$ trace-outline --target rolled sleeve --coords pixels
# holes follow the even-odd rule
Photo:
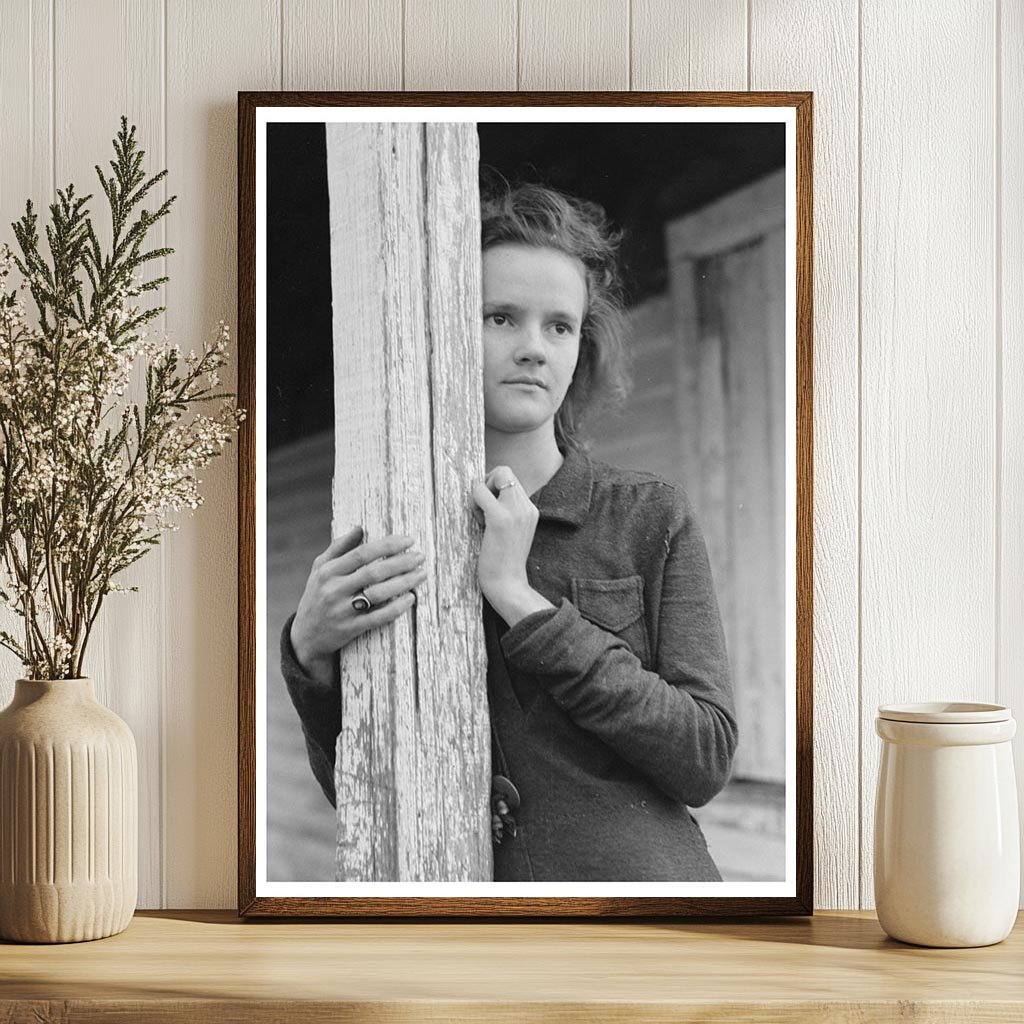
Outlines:
[[[334,780],[336,743],[341,726],[340,684],[336,674],[331,684],[326,684],[308,675],[296,657],[290,637],[291,626],[295,617],[293,613],[285,623],[280,639],[281,670],[290,698],[299,716],[311,769],[325,796],[336,807],[336,793]]]
[[[599,629],[582,617],[577,608],[565,597],[555,608],[542,610],[525,617],[508,630],[500,640],[507,659],[521,671],[540,676],[583,677],[591,670],[594,664],[610,646],[626,647],[614,635]]]

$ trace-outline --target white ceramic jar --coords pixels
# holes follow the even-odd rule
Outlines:
[[[874,857],[874,892],[879,923],[891,937],[908,943],[937,947],[969,947],[989,945],[1003,940],[1013,927],[1019,902],[1019,843],[1017,798],[1011,744],[1017,726],[1006,706],[975,703],[926,703],[880,706],[875,728],[883,741],[876,803]]]

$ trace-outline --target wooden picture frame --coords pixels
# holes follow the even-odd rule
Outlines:
[[[386,93],[240,92],[238,96],[238,401],[249,413],[241,428],[238,491],[239,569],[238,868],[239,914],[244,916],[425,917],[666,917],[774,915],[805,915],[813,913],[812,766],[812,157],[812,94],[807,92],[691,93],[620,92],[566,93]],[[583,133],[590,127],[612,140],[615,130],[642,129],[648,141],[690,125],[693,132],[718,130],[724,140],[748,125],[776,125],[785,160],[774,176],[760,175],[733,191],[744,193],[731,206],[745,211],[744,229],[717,196],[672,221],[665,240],[670,275],[685,267],[690,280],[705,281],[717,273],[740,289],[751,279],[748,270],[723,268],[727,253],[749,251],[752,238],[771,237],[779,254],[785,241],[785,260],[763,257],[774,268],[771,286],[759,285],[773,311],[763,316],[778,323],[784,351],[774,350],[764,357],[774,368],[772,397],[758,406],[762,420],[766,415],[785,444],[774,448],[770,461],[775,475],[767,482],[781,498],[773,507],[783,518],[763,526],[760,519],[746,518],[742,493],[727,489],[734,484],[720,480],[704,489],[711,493],[725,489],[729,517],[737,544],[762,544],[750,531],[763,528],[776,553],[776,568],[782,558],[784,582],[771,576],[772,595],[782,595],[775,603],[775,629],[769,640],[777,654],[775,680],[781,672],[784,711],[763,695],[747,710],[748,722],[761,722],[748,731],[753,736],[765,721],[773,721],[774,745],[765,758],[782,764],[783,803],[779,811],[777,783],[759,783],[762,773],[752,755],[745,760],[747,775],[732,781],[743,784],[742,821],[760,820],[766,831],[749,833],[734,846],[739,852],[784,849],[784,877],[713,882],[615,882],[587,884],[575,881],[530,883],[409,881],[398,879],[363,881],[349,869],[349,881],[311,881],[268,877],[268,763],[267,742],[268,674],[281,622],[267,622],[268,508],[271,498],[267,483],[269,402],[266,363],[273,346],[267,320],[273,305],[268,298],[267,157],[267,124],[309,121],[329,125],[418,125],[417,132],[440,132],[448,123],[476,125],[478,137],[488,127],[507,126],[508,132],[495,128],[494,138],[507,138],[512,129],[542,123],[561,125],[552,132],[562,135],[570,127]],[[465,308],[480,300],[471,288],[463,293],[456,272],[468,252],[479,252],[479,236],[472,237],[462,220],[439,227],[431,220],[429,245],[455,247],[435,250],[433,268],[448,281],[432,280],[423,286],[463,296],[449,307],[435,297],[422,316],[430,317],[429,330],[458,334],[477,313]],[[686,396],[657,392],[683,425],[729,403],[711,394],[707,383],[728,377],[721,354],[695,357],[671,380],[689,382]],[[742,325],[707,327],[709,313],[698,298],[681,302],[674,284],[672,300],[656,294],[642,311],[638,305],[629,314],[635,318],[652,317],[651,338],[666,330],[662,319],[673,309],[671,330],[742,335]],[[729,462],[729,481],[743,478],[741,460],[745,446],[738,441],[731,447],[710,434],[707,443],[695,441],[688,457],[713,467]],[[427,164],[434,159],[450,161],[438,172],[449,176],[465,173],[467,160],[457,141],[450,143],[439,135],[431,135],[429,146],[416,152],[427,176],[435,172]],[[435,782],[420,794],[421,801],[455,801],[439,812],[451,814],[461,798]],[[417,209],[428,220],[446,201],[428,196]],[[737,387],[752,407],[759,400],[748,396],[761,393],[753,377]],[[715,540],[715,527],[706,531],[713,568],[716,562],[716,546],[727,548],[733,542]],[[289,561],[290,571],[304,575],[309,571],[308,552]],[[732,670],[759,672],[753,653],[740,653],[744,664]],[[431,469],[442,475],[423,486],[452,487],[443,477],[444,466]],[[717,154],[718,164],[704,174],[709,181],[722,174],[723,155]],[[292,738],[301,748],[302,736],[297,717],[290,724]],[[784,821],[780,847],[777,831],[769,834],[767,821]],[[453,593],[465,584],[465,576],[448,578],[447,585]],[[281,461],[296,464],[295,448],[282,449]],[[335,520],[347,499],[334,490]],[[394,722],[403,714],[400,697],[392,697]],[[717,824],[708,816],[709,824],[726,832],[731,820],[726,816]],[[419,259],[403,242],[398,258]],[[444,725],[450,735],[469,726],[464,722]],[[665,344],[658,351],[671,351],[674,362],[687,359]],[[332,273],[336,293],[340,282],[337,256]],[[320,473],[329,473],[332,463],[337,477],[339,462],[322,464]],[[758,474],[766,460],[759,457],[749,471]],[[274,300],[287,305],[290,295],[278,292]],[[413,391],[418,370],[408,370]],[[372,316],[359,326],[372,331]],[[741,717],[739,750],[743,749],[743,721]],[[326,801],[319,810],[334,816]],[[344,382],[346,376],[336,367],[337,381]],[[332,221],[336,239],[340,231],[336,218]],[[333,139],[338,133],[330,127],[324,130]],[[393,366],[395,374],[407,372],[402,366]],[[466,648],[480,648],[471,637]],[[366,195],[353,204],[367,206]],[[452,203],[449,192],[447,208],[467,204]],[[745,310],[758,300],[747,297]],[[398,319],[404,315],[402,306],[396,305]],[[439,328],[438,316],[450,318]],[[404,463],[389,463],[393,472]],[[425,444],[437,444],[436,433]],[[400,231],[405,221],[396,213]],[[745,583],[733,590],[743,595]],[[397,822],[403,812],[392,809]],[[394,149],[406,143],[388,142]],[[338,190],[330,200],[337,206]],[[290,505],[289,517],[299,514]],[[311,771],[305,782],[314,785]],[[435,366],[422,372],[439,373]],[[416,689],[417,709],[422,694]],[[283,687],[272,695],[278,701]],[[678,145],[664,151],[678,153]],[[413,477],[419,470],[410,462]],[[453,704],[463,691],[456,689]],[[709,155],[704,162],[711,166],[714,162]],[[651,281],[662,271],[651,271]],[[288,488],[298,494],[293,480]],[[761,494],[751,483],[751,494]],[[290,584],[295,592],[297,574]],[[476,415],[469,406],[470,421]],[[782,743],[781,763],[777,752]],[[363,486],[361,477],[354,489]],[[343,187],[350,194],[351,183]]]

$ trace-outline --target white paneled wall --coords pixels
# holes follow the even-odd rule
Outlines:
[[[997,221],[995,227],[996,303],[995,307],[997,396],[996,436],[998,453],[996,510],[998,554],[996,700],[1021,705],[1024,692],[1024,140],[1020,129],[1024,122],[1024,2],[1003,3],[997,30],[999,43],[997,61],[997,147],[995,175]],[[1024,789],[1024,738],[1016,742],[1015,758],[1019,791]]]
[[[814,603],[815,629],[815,883],[819,907],[858,907],[860,870],[859,738],[858,443],[858,12],[855,3],[836,4],[833,0],[788,0],[781,4],[760,2],[752,13],[751,88],[810,89],[815,93],[814,173],[815,265],[814,319],[815,337],[815,456]],[[830,40],[828,47],[812,41]]]
[[[460,89],[812,90],[815,94],[815,870],[818,907],[871,906],[872,809],[878,749],[872,723],[877,703],[950,695],[1024,705],[1024,125],[1024,2],[1020,0],[634,0],[0,0],[0,240],[14,242],[8,226],[29,196],[44,209],[56,185],[98,191],[92,166],[106,161],[121,112],[137,125],[152,170],[169,167],[168,192],[179,197],[158,238],[177,250],[167,261],[166,315],[157,327],[187,348],[212,335],[219,318],[235,321],[235,98],[237,90]],[[92,648],[91,671],[102,697],[130,723],[138,740],[141,772],[140,907],[229,907],[235,904],[236,656],[235,451],[233,446],[204,476],[205,506],[131,573],[140,594],[110,600]],[[0,654],[0,703],[8,701],[20,666]]]
[[[875,705],[885,700],[905,701],[936,690],[965,699],[991,698],[996,687],[997,469],[995,226],[996,93],[995,4],[963,3],[928,6],[888,0],[864,6],[861,22],[860,279],[861,371],[860,485],[861,729],[863,734],[861,775],[862,851],[871,849],[877,761],[871,757]],[[861,900],[871,898],[871,857],[862,856]]]

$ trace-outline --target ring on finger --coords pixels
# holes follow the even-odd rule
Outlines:
[[[351,598],[351,607],[358,613],[364,613],[370,610],[373,606],[371,601],[364,591],[359,592]]]
[[[498,490],[499,492],[507,488],[516,486],[517,480],[512,480],[498,486]]]

